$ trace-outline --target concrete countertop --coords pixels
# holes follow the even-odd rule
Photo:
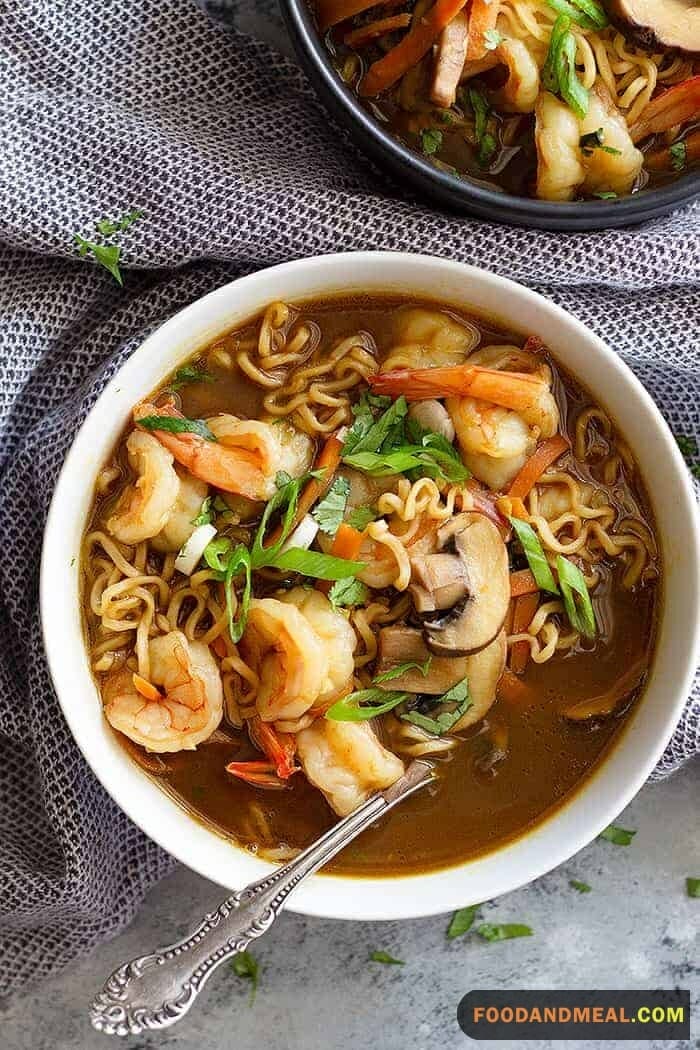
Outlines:
[[[360,1050],[454,1050],[476,1044],[461,1033],[456,1020],[457,1003],[469,989],[510,988],[690,988],[697,1020],[700,995],[697,934],[700,924],[700,901],[686,897],[685,877],[700,876],[700,825],[697,814],[700,766],[697,762],[666,782],[646,786],[619,819],[621,826],[638,830],[629,848],[597,840],[563,866],[529,886],[482,906],[481,914],[493,922],[523,922],[533,927],[533,937],[491,944],[472,933],[450,942],[445,937],[448,916],[402,922],[360,923],[311,919],[287,913],[253,949],[262,969],[256,1002],[249,1004],[249,985],[224,966],[214,975],[191,1014],[171,1030],[112,1043],[128,1050],[259,1050]],[[5,1050],[99,1050],[110,1044],[106,1037],[91,1031],[86,1014],[89,1000],[116,964],[173,941],[225,895],[219,887],[182,868],[152,891],[132,927],[61,976],[31,992],[0,1004],[0,1046]],[[615,1045],[632,1050],[655,1050],[652,1042],[636,1040],[621,1042],[527,1042],[533,1050],[562,1046],[576,1050],[608,1050]],[[380,948],[405,961],[403,968],[369,962],[369,954]],[[591,893],[580,894],[569,886],[572,877],[591,884]],[[497,1050],[510,1044],[498,1041],[479,1044]],[[662,1042],[659,1050],[689,1043]]]

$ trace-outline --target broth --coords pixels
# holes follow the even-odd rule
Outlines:
[[[614,744],[638,696],[653,651],[659,600],[659,559],[654,542],[652,513],[628,450],[580,384],[546,353],[563,430],[575,450],[563,456],[565,468],[581,487],[600,494],[587,500],[596,515],[604,499],[615,511],[607,531],[619,541],[630,520],[645,538],[644,568],[634,586],[624,586],[631,558],[604,555],[588,568],[598,576],[592,591],[598,629],[594,639],[580,638],[539,665],[530,658],[520,679],[529,697],[524,704],[501,693],[480,720],[459,734],[460,745],[434,757],[439,774],[436,786],[410,799],[345,850],[326,870],[343,874],[392,876],[444,867],[484,853],[525,832],[576,792]],[[245,848],[279,860],[308,845],[337,818],[323,794],[300,772],[290,777],[284,790],[264,790],[227,773],[226,764],[260,759],[245,730],[238,729],[225,717],[218,729],[193,750],[154,754],[118,733],[134,758],[190,813]],[[396,296],[306,302],[295,309],[286,336],[304,324],[320,332],[319,360],[352,333],[371,334],[380,363],[396,352],[396,332],[405,308],[428,310],[475,331],[479,346],[523,343],[522,337],[459,307]],[[187,419],[210,419],[223,412],[260,419],[267,390],[244,375],[235,360],[242,348],[256,344],[261,320],[256,320],[216,341],[194,360],[214,381],[187,383],[177,390],[180,410]],[[88,533],[106,528],[124,486],[134,479],[122,439],[114,455],[119,477],[96,501]],[[608,716],[574,722],[564,714],[573,704],[606,694],[619,686],[621,669],[641,669]],[[100,688],[125,659],[137,667],[130,641],[116,650],[115,663],[103,669],[99,662],[105,635],[97,615],[86,612],[87,637]],[[295,580],[262,571],[254,576],[253,595],[264,599]],[[98,543],[87,547],[84,560],[85,594],[89,594],[103,563],[93,564]],[[392,713],[383,716],[379,731],[386,746],[392,747],[400,720]],[[576,458],[577,424],[592,409],[591,429],[585,431],[586,460]],[[256,510],[253,522],[222,525],[247,543],[260,515]],[[517,572],[527,566],[521,550],[510,540],[510,569]],[[142,555],[142,572],[163,572],[153,552]],[[555,612],[552,620],[560,640],[567,637],[564,614]],[[377,591],[377,600],[391,604],[397,593],[389,586]],[[156,618],[150,634],[169,626]],[[409,611],[401,622],[416,624],[415,614]],[[619,461],[612,481],[609,474],[614,456]],[[181,626],[192,607],[188,605],[175,626]],[[364,384],[351,391],[355,402]],[[318,449],[322,436],[314,434],[314,447]]]

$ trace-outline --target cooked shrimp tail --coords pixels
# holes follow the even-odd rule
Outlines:
[[[285,789],[288,785],[276,774],[274,764],[270,762],[253,760],[251,761],[231,762],[224,767],[228,773],[256,787],[277,790]]]
[[[166,430],[152,430],[153,434],[172,455],[196,477],[225,491],[256,499],[260,490],[264,487],[265,479],[258,459],[254,453],[242,448],[226,448],[195,433],[176,433]],[[186,418],[170,404],[157,407],[148,403],[143,403],[135,409],[134,416],[136,422],[148,416],[163,416],[171,418]]]
[[[299,766],[295,765],[296,743],[294,735],[277,731],[270,725],[263,722],[257,715],[248,720],[248,729],[251,740],[267,757],[273,765],[280,780],[287,780],[291,775],[300,770]]]

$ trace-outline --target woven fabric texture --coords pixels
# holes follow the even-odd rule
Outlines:
[[[656,398],[674,431],[700,438],[700,351],[697,338],[699,245],[697,204],[643,228],[578,235],[558,235],[499,227],[429,209],[372,169],[325,113],[296,66],[261,42],[210,19],[192,0],[0,0],[0,440],[2,556],[0,686],[0,995],[53,972],[129,922],[146,891],[174,862],[132,825],[100,787],[69,735],[52,688],[43,655],[37,596],[41,532],[58,471],[75,431],[109,377],[149,330],[199,295],[244,272],[302,255],[369,248],[408,249],[460,259],[523,281],[574,313],[612,344]],[[98,218],[116,218],[134,207],[145,215],[122,236],[126,286],[122,290],[105,271],[78,259],[73,234],[90,235]],[[655,775],[667,775],[700,749],[700,695],[697,689]]]

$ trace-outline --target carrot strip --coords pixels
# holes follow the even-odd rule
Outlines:
[[[211,644],[211,647],[217,656],[223,659],[228,655],[226,644],[222,636],[220,635],[215,638]]]
[[[163,694],[151,683],[137,673],[133,673],[132,678],[133,684],[138,693],[150,701],[158,701],[163,699]]]
[[[466,0],[436,0],[433,6],[422,18],[417,21],[399,43],[384,56],[372,64],[359,86],[359,94],[364,97],[377,95],[390,87],[422,59],[445,27],[459,12],[465,6]]]
[[[558,434],[540,443],[535,451],[526,462],[514,479],[508,492],[508,496],[524,500],[545,470],[563,454],[569,447],[568,440],[562,435]]]
[[[338,529],[336,534],[330,551],[331,555],[348,560],[353,561],[357,560],[363,540],[363,534],[359,531],[346,523],[342,523]]]
[[[350,32],[344,37],[343,41],[346,46],[354,48],[362,47],[378,37],[401,28],[406,28],[411,22],[411,16],[408,12],[396,15],[390,16],[375,21]]]
[[[381,6],[387,8],[399,6],[406,0],[365,0],[318,0],[316,7],[320,30],[323,34],[330,27],[364,12],[374,7]]]
[[[344,442],[334,434],[328,438],[314,464],[314,470],[324,470],[322,478],[311,478],[306,484],[299,497],[295,516],[290,532],[294,530],[315,503],[325,495],[333,482],[334,475],[340,462]],[[281,525],[277,525],[267,540],[265,546],[272,546],[281,537]]]
[[[486,33],[495,28],[498,14],[499,4],[496,0],[472,0],[469,15],[469,28],[466,61],[473,61],[481,59],[485,56],[488,50],[487,46]]]
[[[539,591],[518,596],[514,601],[514,610],[512,630],[513,634],[518,634],[527,630],[539,606]],[[530,647],[528,641],[521,641],[513,644],[510,651],[510,669],[516,674],[520,674],[525,670],[530,654]]]
[[[511,595],[512,599],[538,592],[539,588],[534,576],[529,569],[526,569],[510,573]],[[512,631],[508,633],[516,633]]]
[[[529,685],[523,681],[520,677],[507,668],[503,671],[497,690],[499,695],[506,703],[521,707],[533,704],[536,700],[536,695]]]
[[[643,110],[639,119],[629,129],[632,140],[635,144],[649,135],[664,132],[678,124],[684,124],[695,118],[700,110],[700,75],[697,75],[670,88],[651,100]]]

